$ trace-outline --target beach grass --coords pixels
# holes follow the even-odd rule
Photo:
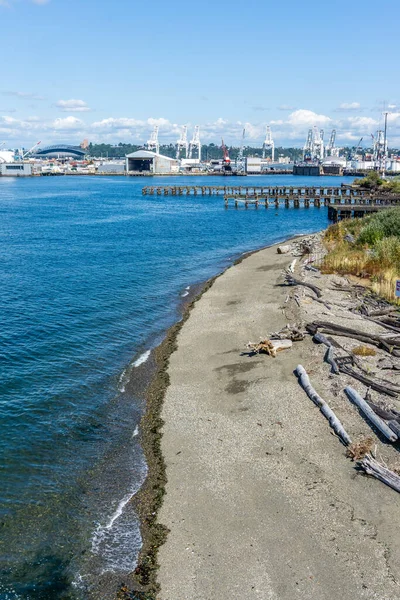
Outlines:
[[[328,228],[324,236],[324,242],[328,251],[321,264],[322,273],[336,273],[344,275],[353,275],[367,281],[373,291],[384,298],[392,302],[400,303],[395,294],[396,280],[400,278],[400,208],[395,207],[361,219],[347,220],[342,221]]]

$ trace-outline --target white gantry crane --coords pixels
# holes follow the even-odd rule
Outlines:
[[[309,129],[307,139],[305,144],[303,148],[303,161],[322,161],[325,155],[324,142],[324,130],[318,130],[317,126],[315,126],[311,129]]]
[[[323,160],[325,155],[324,150],[324,130],[318,130],[318,126],[313,126],[313,160]]]
[[[312,160],[313,156],[313,130],[309,129],[307,137],[305,144],[303,148],[303,161],[308,161]]]
[[[271,151],[271,161],[274,162],[275,158],[275,151],[274,140],[273,142],[270,126],[267,126],[265,139],[263,145],[263,149],[262,158],[265,159],[267,149]]]
[[[340,156],[340,151],[341,153],[342,148],[336,146],[336,129],[333,129],[331,133],[330,139],[328,144],[326,148],[326,154],[327,156],[336,157],[336,158]]]
[[[150,139],[146,142],[145,146],[147,150],[154,150],[156,154],[159,154],[159,142],[158,138],[159,126],[155,125],[153,130],[150,136]]]
[[[187,131],[187,127],[188,126],[184,125],[181,130],[181,134],[179,139],[177,140],[176,149],[176,159],[178,160],[180,157],[181,149],[185,149],[185,158],[188,158],[188,152]]]
[[[241,144],[236,162],[236,167],[238,172],[244,172],[245,170],[244,149],[244,143],[246,130],[244,128],[242,134],[242,139]]]
[[[198,161],[201,162],[201,152],[200,131],[200,126],[196,124],[194,131],[192,139],[190,142],[189,147],[189,152],[188,157],[190,160],[193,156],[193,151],[197,149]]]
[[[374,141],[373,146],[373,160],[378,162],[382,160],[386,153],[386,146],[384,134],[384,130],[378,130],[373,138]]]

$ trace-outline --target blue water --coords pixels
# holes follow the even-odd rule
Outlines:
[[[122,575],[132,570],[141,541],[136,517],[128,501],[145,477],[146,467],[136,433],[143,410],[141,395],[126,392],[127,379],[135,379],[135,362],[178,317],[178,307],[185,288],[216,274],[241,253],[276,242],[297,233],[317,231],[327,225],[327,209],[224,209],[222,197],[141,196],[141,187],[155,180],[132,178],[55,177],[26,179],[0,178],[0,423],[1,441],[0,474],[0,600],[31,599],[84,598],[108,572]],[[345,178],[304,178],[287,176],[246,177],[242,185],[339,185]],[[196,184],[204,178],[157,178],[156,184]],[[207,178],[207,184],[221,185],[221,178]]]

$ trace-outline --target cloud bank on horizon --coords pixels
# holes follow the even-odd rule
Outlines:
[[[58,100],[53,106],[62,112],[67,113],[65,117],[45,119],[34,116],[22,118],[0,113],[0,137],[9,144],[22,143],[43,139],[48,143],[60,141],[77,143],[86,137],[95,143],[124,143],[143,144],[148,138],[151,131],[155,125],[159,125],[159,138],[162,143],[175,143],[179,136],[182,123],[175,123],[165,117],[141,119],[130,117],[111,117],[96,119],[84,119],[80,113],[87,113],[92,110],[83,99]],[[245,140],[248,145],[260,146],[263,142],[266,126],[270,124],[276,145],[289,146],[303,146],[309,127],[317,126],[326,130],[327,136],[332,129],[336,129],[338,143],[344,145],[352,145],[363,136],[369,139],[382,125],[381,113],[371,116],[356,113],[361,107],[358,102],[341,103],[338,109],[333,109],[332,116],[318,113],[308,109],[293,109],[285,105],[277,108],[287,113],[286,118],[265,120],[254,123],[247,121],[233,121],[220,117],[215,120],[202,123],[194,122],[187,123],[190,136],[195,124],[199,124],[203,143],[220,143],[221,137],[230,145],[239,144],[243,129],[247,130]],[[400,109],[393,103],[388,118],[388,134],[389,144],[393,147],[400,147]],[[23,99],[42,99],[42,97],[32,94],[20,92],[3,92],[4,95],[13,96]],[[345,111],[349,114],[337,115]]]

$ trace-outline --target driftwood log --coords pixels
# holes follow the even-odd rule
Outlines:
[[[371,344],[384,349],[395,356],[400,356],[400,338],[396,337],[383,337],[382,335],[365,333],[360,331],[332,323],[321,321],[315,321],[305,326],[307,330],[311,335],[314,335],[318,332],[352,338],[362,342]]]
[[[400,388],[397,386],[395,386],[390,382],[386,385],[369,377],[358,372],[351,367],[346,365],[340,365],[339,368],[341,372],[350,376],[356,379],[361,382],[365,385],[381,393],[388,395],[392,397],[397,397],[400,392]]]
[[[340,373],[339,367],[335,360],[334,355],[334,348],[330,341],[322,334],[316,333],[313,338],[315,342],[324,344],[328,348],[325,356],[325,360],[331,367],[333,373],[338,374]]]
[[[395,473],[374,459],[371,455],[367,454],[360,463],[360,467],[369,475],[373,476],[393,489],[398,492],[400,492],[400,477]]]
[[[398,437],[389,427],[374,411],[368,404],[354,389],[349,386],[345,387],[345,392],[352,402],[357,405],[360,410],[367,419],[391,442],[397,441]]]
[[[351,437],[348,435],[340,421],[329,406],[318,394],[312,386],[306,371],[302,365],[298,365],[295,370],[301,385],[308,396],[320,409],[322,413],[328,421],[330,425],[346,446],[351,444]]]
[[[285,254],[290,252],[291,250],[291,246],[289,245],[284,245],[282,246],[278,246],[277,251],[278,254]]]
[[[285,282],[289,285],[299,286],[303,286],[308,288],[312,290],[316,294],[319,299],[322,295],[321,289],[314,285],[309,283],[298,280],[293,277],[289,274],[287,274],[285,278]]]
[[[370,407],[380,418],[384,420],[393,432],[400,438],[400,417],[397,413],[397,411],[387,410],[375,404],[366,398],[364,399]]]

